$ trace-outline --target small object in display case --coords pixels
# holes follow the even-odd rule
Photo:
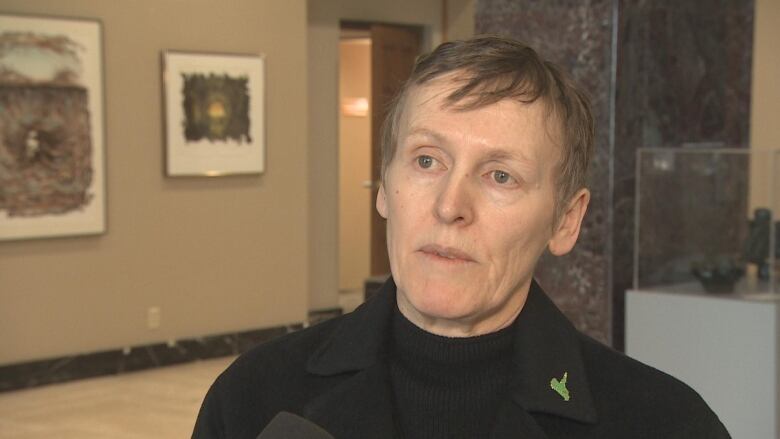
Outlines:
[[[709,293],[730,293],[734,291],[734,287],[736,283],[744,274],[744,270],[734,260],[721,258],[720,260],[707,262],[694,262],[692,268],[692,273],[696,277],[703,287]]]
[[[760,279],[765,280],[769,279],[769,264],[768,264],[770,237],[770,229],[772,222],[772,210],[765,208],[757,208],[754,212],[754,218],[750,221],[749,230],[749,236],[746,244],[745,253],[745,258],[747,262],[753,263],[758,266],[758,275]],[[775,236],[777,236],[777,228],[780,223],[775,223]],[[775,259],[777,256],[777,241],[775,244]]]
[[[634,271],[634,289],[709,294],[714,293],[743,295],[777,293],[777,263],[780,247],[778,239],[780,225],[774,217],[780,206],[780,151],[743,148],[639,148],[637,152]]]

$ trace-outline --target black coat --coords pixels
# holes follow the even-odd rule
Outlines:
[[[676,379],[613,350],[578,332],[534,281],[516,326],[514,362],[518,369],[510,399],[504,402],[492,432],[487,432],[483,437],[496,439],[591,438],[605,439],[680,438],[730,438],[722,424],[697,393]],[[339,439],[395,438],[391,388],[387,372],[386,349],[395,303],[395,286],[391,279],[373,298],[351,313],[259,346],[239,357],[213,384],[205,399],[196,423],[193,438],[254,438],[279,411],[293,412],[311,420]],[[568,401],[551,388],[551,378],[562,379],[565,372],[567,377]]]

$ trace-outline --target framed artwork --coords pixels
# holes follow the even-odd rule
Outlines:
[[[104,125],[102,51],[102,31],[100,22],[93,20],[7,15],[0,14],[0,240],[71,235],[97,234],[105,232]]]
[[[264,57],[256,55],[204,54],[173,51],[164,51],[163,56],[163,88],[165,119],[166,154],[165,167],[167,176],[214,176],[263,173],[265,166],[265,130],[264,97],[265,90]]]

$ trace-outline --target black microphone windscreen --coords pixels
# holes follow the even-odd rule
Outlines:
[[[287,412],[281,412],[276,415],[259,435],[257,439],[333,439],[335,438],[320,427],[308,420],[297,415]]]

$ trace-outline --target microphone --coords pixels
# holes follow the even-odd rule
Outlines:
[[[306,419],[291,413],[282,411],[277,414],[263,430],[256,439],[334,439],[334,437],[317,425]]]

